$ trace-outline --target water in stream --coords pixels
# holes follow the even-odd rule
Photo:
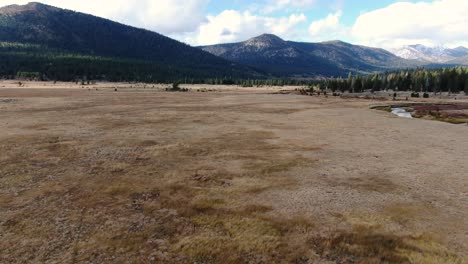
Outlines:
[[[401,108],[392,108],[392,113],[400,117],[409,118],[413,118],[411,114],[412,113],[407,112],[405,109]]]

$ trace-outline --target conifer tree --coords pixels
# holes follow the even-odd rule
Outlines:
[[[468,95],[468,77],[465,81],[464,90],[465,95]]]

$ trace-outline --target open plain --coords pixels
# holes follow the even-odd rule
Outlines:
[[[182,93],[163,92],[157,86],[113,84],[89,87],[27,83],[22,87],[4,81],[0,85],[0,263],[468,263],[468,126],[418,119],[404,119],[383,111],[368,109],[371,105],[387,103],[360,99],[278,94],[276,88],[249,89],[235,88],[194,88],[192,92]]]

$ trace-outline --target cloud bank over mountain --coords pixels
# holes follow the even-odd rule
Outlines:
[[[468,46],[468,1],[452,0],[414,1],[398,1],[386,0],[378,8],[364,3],[352,3],[348,0],[325,1],[321,0],[258,0],[254,1],[238,0],[228,3],[211,0],[139,0],[138,2],[126,0],[83,0],[79,1],[43,0],[43,3],[109,18],[123,23],[156,31],[194,45],[204,45],[227,42],[241,41],[263,33],[272,33],[286,39],[301,41],[322,41],[338,39],[358,44],[387,48],[392,48],[413,44],[423,44],[428,46],[445,45],[450,47]],[[28,0],[0,0],[0,6],[12,4],[26,4]]]

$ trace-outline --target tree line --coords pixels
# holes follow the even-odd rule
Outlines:
[[[307,86],[311,88],[336,92],[345,92],[358,93],[366,91],[374,92],[383,90],[404,91],[409,91],[417,93],[458,93],[463,91],[468,94],[468,67],[455,67],[436,69],[417,68],[376,73],[368,75],[349,74],[347,78],[330,78],[322,77],[314,79],[287,79],[275,78],[251,79],[236,72],[230,74],[222,70],[218,71],[211,69],[197,68],[181,65],[169,67],[154,62],[129,59],[104,57],[66,53],[51,49],[45,49],[41,46],[13,43],[0,42],[0,78],[7,79],[27,79],[57,81],[97,80],[101,81],[124,82],[170,83],[204,84],[221,85],[234,85],[246,87],[269,86]]]
[[[323,78],[316,80],[294,79],[274,79],[252,80],[209,79],[204,82],[210,84],[233,84],[246,87],[265,86],[307,86],[310,88],[316,88],[320,90],[328,90],[334,92],[346,92],[355,93],[385,91],[389,90],[431,94],[443,93],[457,93],[464,92],[468,94],[468,67],[448,67],[450,68],[432,69],[427,69],[423,68],[399,70],[371,74],[369,75],[349,74],[347,78]]]
[[[423,68],[377,73],[365,76],[355,75],[349,74],[347,79],[339,78],[325,81],[320,84],[320,87],[325,87],[333,91],[346,91],[359,93],[365,91],[380,91],[384,90],[403,91],[410,91],[416,93],[452,93],[459,93],[463,91],[468,94],[468,68],[464,67],[451,67],[453,68],[433,69],[427,69]]]

